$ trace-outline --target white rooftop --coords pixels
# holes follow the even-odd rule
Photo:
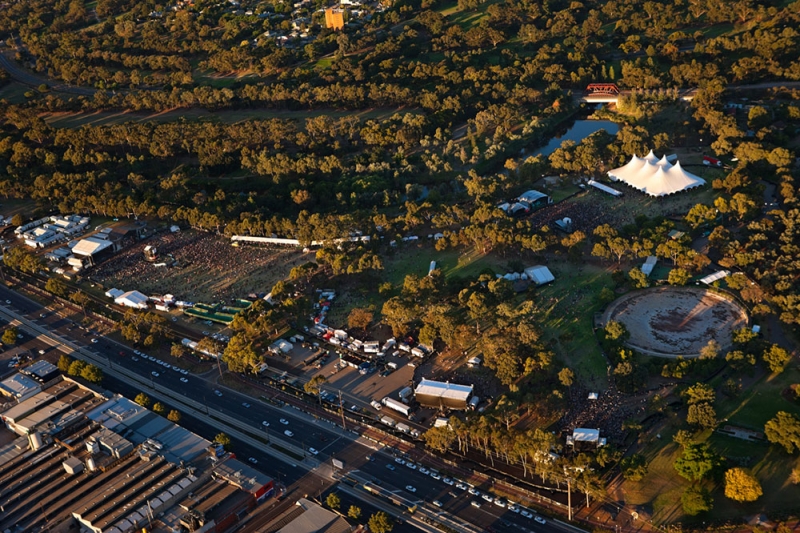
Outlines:
[[[129,291],[115,298],[115,303],[119,305],[135,308],[143,309],[147,307],[148,297],[142,293],[134,290],[135,291]]]
[[[722,279],[730,275],[730,271],[726,270],[722,270],[717,272],[700,279],[701,282],[707,285],[709,285],[714,282],[718,280]]]
[[[530,267],[525,269],[525,274],[527,274],[528,278],[538,285],[545,284],[551,282],[555,279],[553,275],[546,266],[540,266],[542,265]]]
[[[598,442],[600,437],[599,438],[600,431],[599,429],[579,428],[574,428],[572,436],[574,442]]]
[[[111,242],[91,237],[79,240],[76,245],[72,249],[72,253],[76,255],[87,256],[91,256],[113,245]]]
[[[21,400],[32,394],[41,390],[40,384],[28,377],[21,374],[16,374],[1,382],[0,383],[0,394],[12,397],[18,400]]]
[[[464,401],[466,402],[473,391],[473,385],[463,385],[446,382],[441,382],[430,380],[423,378],[415,390],[415,395],[427,395]]]

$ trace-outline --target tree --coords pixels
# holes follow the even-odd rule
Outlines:
[[[793,453],[796,449],[800,449],[800,420],[794,415],[784,411],[779,411],[776,415],[765,424],[765,435],[771,443],[779,444],[785,448],[788,453]]]
[[[171,410],[170,410],[167,416],[168,420],[174,423],[179,423],[181,419],[181,415],[179,411],[173,409]]]
[[[227,434],[223,433],[219,433],[214,437],[214,442],[222,445],[226,451],[230,449],[231,443],[231,439]]]
[[[722,461],[718,454],[712,451],[706,443],[701,444],[691,443],[684,447],[682,455],[675,460],[674,467],[680,476],[694,482],[700,481],[722,465]]]
[[[160,402],[156,402],[152,407],[152,411],[155,413],[163,416],[166,411],[166,407]]]
[[[102,382],[103,378],[103,373],[100,368],[93,364],[88,364],[82,369],[80,373],[80,377],[91,383],[98,384]]]
[[[45,285],[45,290],[59,297],[65,297],[67,293],[67,287],[64,282],[57,278],[49,278]]]
[[[170,348],[170,355],[176,358],[180,358],[186,355],[187,351],[185,347],[181,344],[177,343],[173,343]]]
[[[16,327],[12,326],[5,330],[1,338],[2,343],[10,346],[15,344],[17,340],[18,331]]]
[[[773,344],[765,350],[762,356],[763,359],[773,373],[781,373],[791,359],[791,355],[788,351],[776,344]]]
[[[306,393],[314,395],[320,399],[321,385],[326,382],[325,376],[321,374],[317,374],[304,384],[304,389]]]
[[[719,343],[716,340],[712,339],[700,350],[700,359],[716,359],[719,354],[721,347]]]
[[[73,360],[71,357],[65,354],[62,354],[59,359],[57,365],[58,369],[63,373],[68,373],[69,368]]]
[[[68,370],[68,374],[74,376],[80,376],[84,369],[87,365],[84,361],[78,360],[73,360],[70,365]]]
[[[713,507],[713,500],[708,490],[707,489],[692,486],[686,488],[681,496],[681,501],[684,512],[690,516],[694,516],[702,512],[710,511]]]
[[[369,518],[368,523],[369,530],[373,533],[390,533],[395,525],[388,514],[382,511],[378,511]]]
[[[453,431],[447,426],[441,426],[439,427],[433,427],[427,430],[422,436],[428,447],[441,453],[446,453],[455,441],[457,437]]]
[[[328,494],[326,499],[326,503],[328,507],[335,510],[339,509],[341,504],[341,500],[339,496],[335,493],[332,492]]]
[[[141,406],[147,408],[150,406],[151,402],[150,398],[144,393],[142,392],[135,397],[134,401]]]
[[[639,454],[632,454],[631,456],[627,456],[620,461],[620,466],[624,479],[631,481],[641,481],[647,473],[648,470],[645,457]]]
[[[688,271],[682,268],[673,268],[668,275],[668,283],[672,285],[681,286],[685,285],[690,280],[691,276]]]
[[[631,279],[635,288],[639,289],[649,287],[649,282],[648,277],[637,267],[633,267],[629,272],[629,276]]]
[[[348,510],[348,517],[352,519],[357,520],[361,517],[362,513],[362,511],[360,507],[353,505],[351,505]]]
[[[11,220],[11,224],[14,226],[18,226],[23,225],[24,221],[24,219],[21,214],[17,213],[18,214],[13,215]]]
[[[372,311],[366,308],[353,308],[348,317],[348,326],[352,329],[359,329],[366,330],[368,326],[372,323],[374,317]]]
[[[730,469],[725,472],[724,483],[724,492],[725,496],[738,502],[748,502],[757,500],[763,493],[762,487],[757,479],[745,470],[739,467]]]
[[[701,402],[701,403],[690,405],[688,409],[687,418],[687,423],[694,426],[699,426],[703,428],[712,428],[717,425],[716,412],[713,406],[709,403],[705,402]]]
[[[574,382],[575,376],[574,372],[568,368],[564,368],[558,373],[558,377],[561,384],[566,387],[571,387]]]
[[[252,349],[252,344],[244,333],[236,333],[230,340],[223,352],[223,360],[231,371],[242,373],[257,368],[262,359]]]

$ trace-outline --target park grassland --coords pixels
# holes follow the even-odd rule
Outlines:
[[[700,523],[704,521],[725,521],[760,513],[777,514],[800,510],[800,488],[791,484],[789,479],[792,469],[800,466],[800,456],[787,454],[782,447],[763,442],[749,442],[711,431],[702,432],[695,438],[701,442],[707,442],[711,448],[727,460],[726,467],[741,465],[751,470],[761,483],[764,495],[755,502],[741,505],[725,497],[722,482],[706,482],[704,486],[713,492],[714,508],[709,512],[694,517],[684,516],[679,499],[685,488],[691,483],[677,475],[673,465],[681,452],[680,447],[672,441],[673,434],[683,425],[682,415],[673,413],[667,427],[660,431],[661,439],[653,439],[645,445],[641,453],[647,458],[649,471],[641,482],[626,482],[622,485],[627,503],[635,505],[652,506],[654,522],[662,524],[680,521],[686,523]],[[790,385],[800,381],[800,370],[793,365],[780,374],[766,374],[758,379],[736,398],[718,397],[715,406],[721,423],[762,431],[766,422],[781,410],[800,415],[800,404],[787,400],[782,394]]]

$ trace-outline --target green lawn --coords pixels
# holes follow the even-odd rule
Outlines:
[[[601,309],[596,299],[603,287],[612,287],[610,269],[560,260],[547,265],[555,277],[555,282],[536,290],[535,300],[544,314],[542,325],[544,332],[544,337],[569,367],[576,371],[579,378],[587,385],[601,385],[605,383],[607,363],[597,343],[593,330],[593,314]]]

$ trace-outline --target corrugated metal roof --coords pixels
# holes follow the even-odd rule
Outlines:
[[[425,395],[458,400],[466,402],[473,391],[473,385],[463,385],[446,382],[441,382],[430,380],[423,378],[415,390],[415,395]]]
[[[538,285],[540,285],[554,281],[554,277],[553,275],[546,266],[540,266],[529,267],[525,269],[525,272],[532,281]]]
[[[80,240],[72,249],[73,254],[84,256],[91,256],[113,245],[111,242],[89,237]]]

